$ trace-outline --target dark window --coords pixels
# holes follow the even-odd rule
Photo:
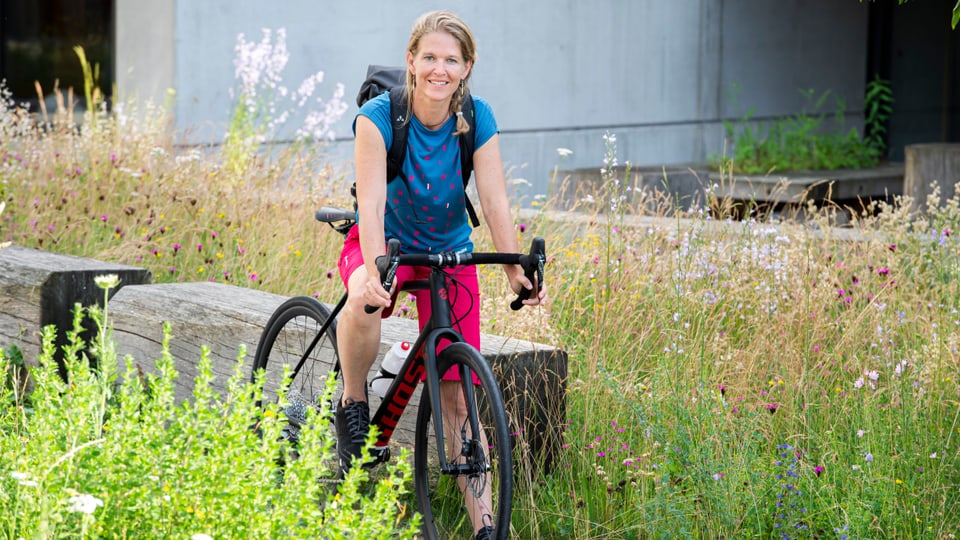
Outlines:
[[[82,68],[74,47],[81,46],[92,69],[99,64],[99,78],[94,82],[109,97],[114,79],[113,72],[113,0],[0,0],[0,75],[17,102],[29,102],[33,111],[37,111],[38,97],[35,82],[40,84],[49,109],[54,111],[55,103],[52,97],[56,80],[65,97],[67,89],[73,87],[76,105],[84,107],[84,82]]]

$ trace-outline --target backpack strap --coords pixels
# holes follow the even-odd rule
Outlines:
[[[402,173],[402,168],[405,158],[408,123],[406,118],[407,112],[407,100],[405,87],[399,86],[390,89],[389,93],[390,103],[390,116],[392,128],[392,142],[387,154],[387,175],[386,180],[388,184]]]
[[[474,109],[473,97],[469,93],[464,96],[461,106],[461,111],[470,129],[467,137],[459,136],[458,141],[460,146],[461,170],[465,193],[465,204],[472,226],[475,228],[479,226],[479,218],[469,198],[466,194],[466,189],[473,171],[473,156],[475,148],[476,126],[476,121]]]

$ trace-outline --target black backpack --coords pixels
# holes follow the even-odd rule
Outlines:
[[[401,175],[405,154],[408,124],[407,117],[407,98],[405,90],[406,76],[406,68],[369,65],[366,78],[357,96],[357,105],[361,106],[369,100],[385,92],[389,92],[393,137],[392,144],[387,153],[387,183],[391,182]],[[473,97],[469,93],[464,96],[461,111],[470,128],[468,135],[459,137],[462,177],[465,191],[473,170],[472,158],[475,147],[476,120],[474,113]],[[469,197],[465,196],[465,201],[471,224],[476,228],[479,224],[479,219]],[[351,193],[356,199],[356,183],[351,187]]]

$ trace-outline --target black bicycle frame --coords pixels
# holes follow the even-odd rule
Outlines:
[[[399,421],[410,401],[417,386],[423,382],[430,402],[435,425],[440,462],[445,473],[459,472],[459,468],[448,465],[443,437],[443,428],[439,390],[440,376],[450,367],[437,365],[437,348],[443,339],[451,343],[464,342],[463,337],[452,327],[451,308],[447,295],[437,293],[447,288],[448,274],[435,266],[430,272],[429,285],[431,292],[431,316],[418,336],[404,364],[391,384],[371,420],[371,424],[377,426],[379,430],[376,446],[381,453],[386,448]],[[428,287],[422,279],[405,283],[403,291],[423,290]],[[473,433],[479,433],[478,415],[472,414],[470,420]],[[466,380],[473,379],[468,367],[462,366],[460,375]],[[473,403],[473,385],[466,385],[468,403]]]
[[[451,308],[445,294],[431,294],[432,314],[413,346],[410,353],[382,399],[381,403],[371,420],[371,425],[378,426],[378,437],[374,447],[378,455],[382,455],[386,450],[394,432],[417,387],[423,382],[428,393],[437,434],[440,459],[445,473],[462,472],[456,467],[451,467],[446,459],[443,437],[441,408],[439,392],[430,389],[439,389],[440,377],[450,366],[446,366],[441,370],[436,361],[426,362],[427,357],[435,359],[437,346],[444,338],[451,343],[464,342],[463,337],[452,327]],[[404,284],[402,291],[406,292],[430,288],[434,291],[440,291],[447,288],[447,273],[439,268],[431,268],[430,280],[414,280]],[[344,294],[310,344],[292,372],[297,374],[303,365],[345,305],[348,295]],[[470,417],[472,433],[479,433],[479,423],[475,414]],[[465,381],[472,376],[468,366],[462,366],[460,375]],[[474,403],[473,385],[466,385],[468,403]],[[333,368],[335,376],[339,375],[340,361],[338,357]]]

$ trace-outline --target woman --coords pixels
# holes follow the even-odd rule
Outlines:
[[[458,136],[475,137],[474,174],[483,214],[498,252],[518,252],[518,248],[505,185],[496,122],[489,104],[474,95],[476,133],[466,133],[470,126],[459,114],[476,55],[475,41],[466,23],[448,11],[427,12],[415,22],[406,52],[408,111],[407,151],[401,177],[388,184],[385,159],[392,140],[389,97],[386,93],[363,104],[354,122],[358,224],[346,238],[339,267],[350,296],[338,322],[338,343],[345,390],[337,406],[338,454],[344,467],[360,456],[370,420],[365,381],[380,349],[381,318],[390,315],[393,294],[405,279],[417,279],[419,270],[400,267],[393,292],[384,290],[374,260],[385,253],[386,240],[398,237],[403,253],[450,251],[467,252],[473,249],[460,168]],[[480,348],[479,288],[474,265],[453,269],[459,294],[452,294],[454,320],[466,341]],[[477,498],[466,489],[465,496],[470,517],[479,539],[489,532],[489,496]],[[512,291],[535,288],[517,265],[504,266]],[[463,398],[453,384],[442,384],[441,397],[445,412],[462,403]],[[430,315],[429,292],[416,293],[421,328]],[[547,300],[543,290],[523,303],[534,306]],[[364,312],[364,305],[383,308],[373,315]],[[459,375],[450,371],[443,379],[454,379]],[[445,426],[459,425],[454,422],[444,422]]]

